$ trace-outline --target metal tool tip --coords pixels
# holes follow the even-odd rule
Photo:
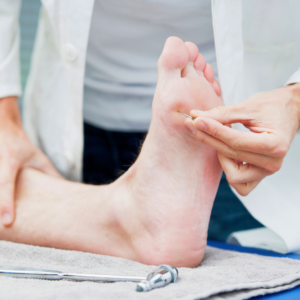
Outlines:
[[[191,119],[194,120],[196,119],[192,117],[191,116],[181,112],[180,113],[186,117]]]

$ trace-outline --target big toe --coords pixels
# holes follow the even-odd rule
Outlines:
[[[178,74],[180,74],[181,70],[185,67],[189,59],[189,53],[187,48],[185,44],[180,38],[174,37],[169,37],[166,41],[163,51],[159,59],[158,64],[158,70],[159,72],[164,71],[171,71],[178,70]]]

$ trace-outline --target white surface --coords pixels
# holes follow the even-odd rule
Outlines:
[[[300,19],[298,15],[300,8],[300,2],[295,0],[261,0],[257,1],[237,0],[213,0],[213,16],[219,74],[223,98],[225,105],[235,104],[245,100],[250,96],[260,91],[272,90],[284,85],[298,69],[300,65]],[[297,134],[285,159],[281,170],[275,174],[264,179],[249,196],[245,197],[240,196],[234,191],[253,216],[276,234],[281,237],[285,244],[288,252],[300,250],[300,161],[299,157],[300,141],[300,136]],[[245,129],[241,126],[234,126],[241,130]]]
[[[282,238],[269,229],[264,227],[260,228],[242,231],[232,233],[227,239],[226,243],[240,245],[246,247],[262,248],[263,249],[270,250],[281,253],[286,253],[288,250],[285,243]]]
[[[286,85],[295,83],[299,83],[300,81],[300,69],[298,69],[288,80],[286,83]]]
[[[18,24],[18,19],[20,8],[21,0],[15,0],[14,1],[8,0],[1,0],[0,3],[0,98],[8,96],[21,96],[21,91],[20,68],[19,58],[20,36]]]
[[[50,1],[42,1],[42,5],[34,50],[33,52],[31,69],[27,83],[24,98],[24,126],[31,140],[43,150],[62,174],[70,180],[80,180],[82,169],[83,135],[83,117],[82,113],[83,95],[83,86],[88,38],[94,1],[90,0],[81,1],[77,0],[54,0]]]

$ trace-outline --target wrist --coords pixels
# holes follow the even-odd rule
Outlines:
[[[9,97],[5,97],[0,99],[0,120],[7,120],[11,121],[20,126],[21,126],[21,117],[18,102],[18,98],[15,96],[11,96]]]

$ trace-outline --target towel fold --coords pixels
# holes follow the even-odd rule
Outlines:
[[[234,300],[247,299],[251,297],[285,290],[300,285],[300,261],[284,258],[277,258],[236,252],[207,247],[203,262],[196,268],[179,268],[179,276],[178,281],[163,288],[144,293],[135,292],[136,283],[128,282],[104,283],[89,282],[53,281],[30,279],[19,279],[0,276],[0,289],[1,299],[14,300],[58,299],[62,300],[85,299],[173,299],[189,300],[198,299],[221,300],[229,299]],[[0,265],[49,269],[58,270],[65,272],[117,275],[145,276],[156,268],[125,259],[101,255],[33,246],[0,241]]]

